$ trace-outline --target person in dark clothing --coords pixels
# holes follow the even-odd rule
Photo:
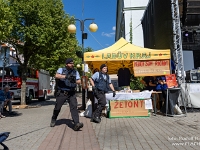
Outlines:
[[[66,67],[62,68],[59,68],[56,73],[55,78],[58,79],[57,85],[56,102],[51,121],[50,126],[53,127],[55,126],[56,120],[59,113],[63,104],[64,104],[66,100],[69,102],[70,110],[71,114],[74,124],[75,124],[73,129],[76,131],[83,127],[83,123],[80,123],[79,120],[79,116],[77,106],[77,101],[75,93],[76,84],[80,84],[81,83],[80,76],[77,70],[74,69],[73,59],[72,58],[68,58],[66,61]]]
[[[149,76],[145,76],[141,81],[145,86],[144,90],[149,90],[149,83],[150,77]]]
[[[142,82],[145,86],[145,90],[147,90],[152,91],[150,90],[156,91],[156,77],[146,76],[145,76],[142,81]]]
[[[161,91],[162,93],[163,94],[159,94],[160,100],[159,104],[160,106],[160,111],[162,109],[163,103],[163,99],[165,103],[166,99],[166,88],[167,90],[166,78],[163,76],[159,76],[157,77],[156,78],[157,82],[156,87],[156,91]]]
[[[156,87],[157,83],[156,78],[155,76],[151,77],[150,76],[149,83],[149,88],[150,92],[151,90],[156,91]]]
[[[91,121],[96,122],[94,123],[99,123],[101,122],[101,118],[100,118],[102,110],[105,106],[106,105],[106,101],[105,92],[106,94],[109,90],[109,86],[113,92],[113,97],[115,97],[116,93],[114,88],[111,82],[111,80],[108,74],[107,73],[107,69],[108,69],[106,65],[104,64],[103,63],[100,67],[100,72],[95,72],[97,73],[93,74],[92,78],[90,78],[90,83],[91,83],[94,94],[98,101],[98,103],[97,107],[92,115],[92,117]]]

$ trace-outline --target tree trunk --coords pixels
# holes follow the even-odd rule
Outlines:
[[[22,79],[21,92],[21,105],[26,105],[26,79],[27,81],[26,72],[26,68],[23,68],[22,73],[23,71],[22,75]]]
[[[21,91],[21,105],[26,105],[26,81],[22,80]]]

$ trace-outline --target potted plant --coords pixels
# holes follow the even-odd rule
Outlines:
[[[134,77],[134,75],[132,75],[130,81],[130,90],[131,88],[134,92],[138,92],[144,89],[145,87],[145,85],[141,82],[143,79],[143,77]]]

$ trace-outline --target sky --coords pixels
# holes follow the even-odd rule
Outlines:
[[[108,47],[115,43],[115,38],[116,18],[116,10],[117,0],[63,0],[64,8],[65,12],[71,16],[73,16],[77,19],[83,20],[86,19],[91,18],[95,18],[94,23],[96,23],[99,29],[95,32],[90,32],[89,30],[89,26],[92,22],[92,20],[89,20],[85,21],[84,26],[85,24],[84,32],[89,34],[88,35],[87,39],[84,39],[84,47],[91,47],[94,51],[103,49],[104,48]],[[82,41],[81,40],[81,32],[80,23],[78,20],[76,23],[76,35],[79,43],[81,46]]]

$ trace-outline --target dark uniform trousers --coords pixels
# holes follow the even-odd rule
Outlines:
[[[56,119],[60,111],[62,106],[66,101],[67,100],[69,102],[70,110],[72,118],[73,119],[75,124],[78,123],[79,123],[79,116],[77,106],[78,103],[77,102],[76,96],[74,90],[73,92],[69,92],[66,94],[65,94],[61,92],[56,98],[56,104],[54,109],[54,113],[53,117]]]
[[[98,91],[98,95],[97,93],[96,97],[98,101],[97,109],[94,111],[94,116],[96,117],[100,117],[102,111],[106,104],[106,99],[105,92],[101,91]]]

